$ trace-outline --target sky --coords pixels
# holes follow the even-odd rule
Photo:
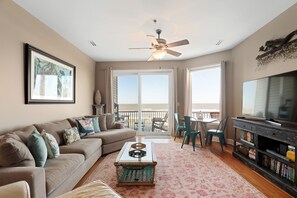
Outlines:
[[[218,67],[204,70],[200,70],[191,72],[192,78],[192,103],[219,103],[220,93],[220,68]],[[156,75],[140,75],[142,94],[141,92],[142,104],[168,104],[169,92],[169,76],[164,74],[160,75],[156,74]],[[119,104],[138,104],[138,75],[124,75],[122,76],[118,76],[118,100]]]
[[[168,104],[169,93],[168,89],[169,83],[168,84],[169,79],[168,75],[141,75],[141,86],[142,94],[141,96],[143,104]],[[138,75],[126,75],[124,76],[118,76],[118,95],[119,93],[118,99],[119,104],[138,104]]]
[[[192,78],[192,103],[219,103],[220,97],[220,69],[221,68],[218,67],[209,69],[193,71],[191,72]]]

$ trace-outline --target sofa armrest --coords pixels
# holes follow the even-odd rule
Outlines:
[[[18,181],[20,182],[15,182],[7,185],[1,186],[0,187],[0,197],[11,197],[26,198],[30,198],[30,189],[28,183],[25,181]]]
[[[116,129],[120,129],[125,128],[124,123],[122,122],[115,122],[113,127],[111,128]]]
[[[24,180],[29,184],[31,197],[34,198],[45,198],[46,196],[45,172],[43,168],[35,167],[1,167],[0,170],[0,186],[8,184],[19,181]]]

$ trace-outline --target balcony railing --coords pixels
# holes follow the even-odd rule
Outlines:
[[[141,120],[143,123],[146,130],[151,129],[152,121],[153,118],[163,118],[167,112],[168,111],[141,111]],[[138,121],[138,111],[119,111],[119,117],[120,117],[124,118],[126,122],[126,126],[128,126],[131,128],[135,128],[138,126],[134,126],[136,121]],[[165,123],[164,126],[166,127],[168,123]]]
[[[155,110],[157,111],[150,110],[152,111],[141,111],[141,121],[143,122],[145,131],[149,131],[151,130],[152,120],[154,118],[163,118],[167,112],[168,111],[161,111]],[[138,126],[134,126],[136,121],[138,121],[138,111],[119,111],[119,117],[123,118],[125,121],[126,127],[132,128],[136,128]],[[193,113],[192,111],[192,117],[196,117],[199,115],[198,114],[202,113],[204,119],[205,118],[214,118],[219,119],[220,112],[216,111],[211,112],[207,111],[208,112],[202,111],[203,112],[198,111],[194,111]],[[168,126],[168,122],[167,121],[164,125],[164,127],[167,127]]]

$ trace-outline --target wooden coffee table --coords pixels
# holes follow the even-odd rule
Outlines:
[[[134,149],[130,147],[137,142],[126,142],[118,155],[116,160],[114,164],[116,167],[117,180],[118,180],[117,186],[126,186],[145,185],[154,186],[155,166],[157,165],[157,161],[153,151],[153,144],[150,142],[142,142],[145,144],[145,148],[143,149],[146,153],[146,155],[142,157],[131,157],[128,152]]]

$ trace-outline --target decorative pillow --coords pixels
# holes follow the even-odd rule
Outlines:
[[[45,164],[47,159],[47,148],[45,142],[40,133],[36,130],[29,136],[28,143],[29,150],[31,151],[31,152],[35,160],[36,166],[39,167],[44,167]]]
[[[99,122],[100,130],[102,131],[106,131],[107,130],[106,121],[106,115],[102,114],[104,115],[99,115]]]
[[[99,124],[99,118],[98,117],[94,117],[93,119],[92,117],[93,126],[95,133],[101,132]]]
[[[106,115],[106,125],[107,129],[113,129],[115,126],[115,114],[109,114],[111,113],[107,114]]]
[[[81,119],[77,120],[78,129],[81,136],[82,136],[95,133],[94,129],[93,124],[92,118],[83,118],[85,119]]]
[[[1,139],[0,146],[0,166],[5,167],[27,166],[31,166],[35,167],[35,162],[33,157],[26,145],[22,142],[13,138],[8,136],[6,138],[5,136]]]
[[[0,136],[0,140],[4,139],[4,138],[8,139],[6,138],[12,138],[23,143],[23,142],[19,136],[14,132],[9,132],[11,133],[7,133],[5,134]]]
[[[66,144],[67,145],[68,145],[76,141],[80,140],[80,136],[77,128],[76,127],[72,127],[74,128],[66,129],[64,131],[64,135],[63,133],[64,140]]]
[[[58,157],[60,154],[60,152],[58,144],[56,140],[53,135],[52,135],[48,133],[47,134],[45,130],[44,129],[41,133],[42,136],[45,142],[47,148],[48,158],[50,158],[50,159]]]

